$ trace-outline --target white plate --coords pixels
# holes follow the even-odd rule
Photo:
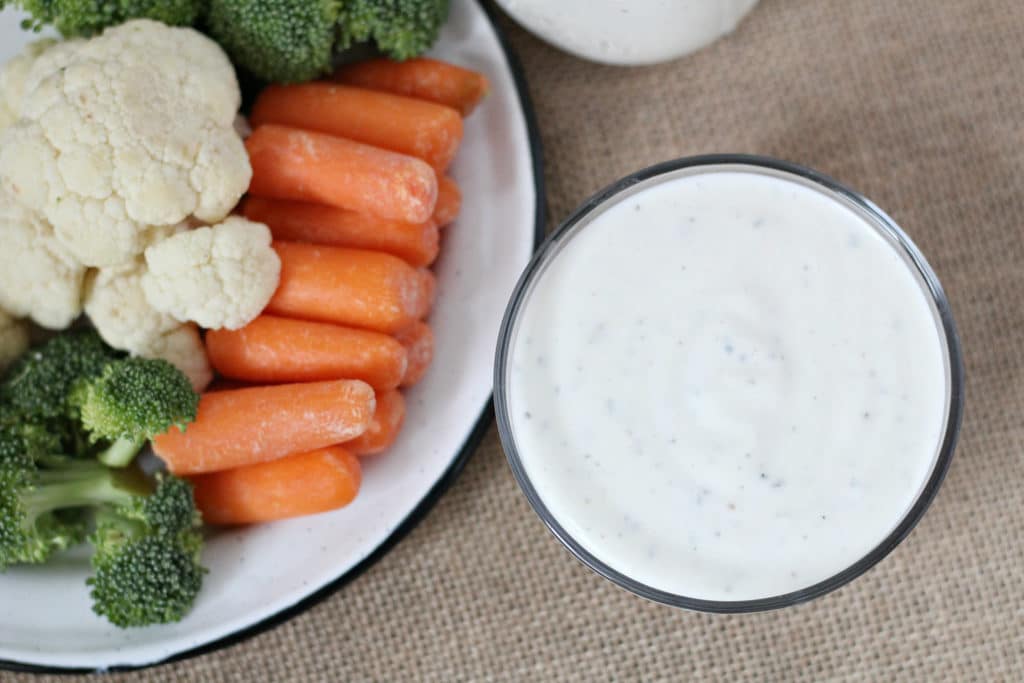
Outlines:
[[[436,336],[437,355],[428,376],[408,394],[408,417],[399,442],[387,455],[365,462],[363,487],[353,505],[336,512],[218,534],[208,542],[203,559],[210,571],[193,611],[179,624],[122,631],[93,615],[84,581],[89,570],[84,552],[72,553],[54,564],[0,573],[0,666],[11,668],[105,669],[148,665],[229,644],[290,617],[331,592],[378,557],[419,520],[471,453],[490,418],[494,350],[501,318],[511,291],[543,228],[539,172],[539,144],[521,79],[487,13],[473,0],[457,0],[434,55],[488,74],[493,92],[466,122],[464,145],[452,170],[465,195],[461,218],[445,232],[441,260],[437,263],[438,301],[431,320]],[[19,16],[7,10],[0,12],[0,61],[10,58],[31,38],[18,29]]]

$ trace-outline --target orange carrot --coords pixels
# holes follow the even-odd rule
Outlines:
[[[154,450],[165,462],[172,473],[184,475],[223,470],[263,462],[336,444],[356,438],[367,429],[375,411],[374,391],[368,384],[357,380],[338,381],[259,387],[208,393],[201,396],[197,418],[183,432],[175,427],[152,441]]]
[[[253,172],[248,193],[264,197],[316,202],[367,213],[384,218],[416,223],[426,222],[433,215],[437,194],[437,180],[433,169],[421,160],[349,140],[320,133],[267,124],[257,128],[245,142]]]
[[[416,384],[423,378],[433,359],[434,351],[434,339],[432,331],[429,325],[423,322],[417,322],[396,334],[396,338],[406,349],[408,353],[408,363],[406,373],[401,383],[401,387],[408,387]]]
[[[364,433],[355,439],[344,444],[345,448],[359,456],[378,454],[388,449],[396,440],[404,421],[405,415],[405,402],[401,392],[394,390],[377,393],[376,411],[369,427]]]
[[[255,127],[265,124],[279,124],[337,136],[422,159],[439,171],[446,169],[454,158],[462,139],[463,129],[462,119],[457,112],[448,107],[424,100],[327,82],[310,82],[296,85],[273,85],[264,89],[257,99],[251,115],[251,124]]]
[[[343,448],[336,446],[284,457],[274,461],[255,464],[228,470],[199,475],[192,478],[196,503],[206,524],[233,525],[272,521],[328,511],[346,506],[355,498],[361,483],[361,468],[357,457]]]
[[[398,386],[404,375],[407,364],[407,352],[401,344],[386,334],[325,323],[312,322],[262,315],[243,328],[236,330],[220,329],[208,331],[206,337],[207,352],[211,363],[222,376],[259,383],[302,382],[353,379],[365,381],[377,390],[387,390]]]
[[[438,227],[445,227],[454,221],[460,212],[462,199],[461,190],[455,181],[447,176],[438,176],[438,197],[433,218]]]
[[[433,302],[434,278],[426,269],[417,270],[395,256],[373,251],[282,242],[275,242],[273,246],[281,260],[280,283],[265,312],[273,315],[341,324],[389,333],[397,332],[428,313]]]
[[[337,81],[363,87],[420,98],[449,106],[459,111],[463,116],[467,116],[489,91],[489,83],[484,75],[455,65],[428,58],[418,58],[400,62],[381,59],[365,61],[342,67],[333,77]]]
[[[437,224],[432,220],[418,224],[384,219],[324,205],[301,202],[248,197],[243,206],[243,214],[251,220],[266,224],[276,240],[310,243],[331,246],[349,247],[381,251],[398,256],[414,266],[427,266],[436,259],[439,248],[439,232]]]

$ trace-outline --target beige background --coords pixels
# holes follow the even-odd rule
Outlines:
[[[961,444],[944,488],[922,523],[894,554],[854,584],[806,606],[769,614],[727,617],[685,613],[632,598],[577,564],[552,539],[515,487],[493,428],[457,483],[416,530],[373,568],[338,594],[285,625],[224,651],[111,680],[251,681],[436,680],[1024,681],[1024,194],[1024,5],[1018,0],[764,0],[736,34],[693,57],[655,68],[628,70],[590,65],[560,53],[504,22],[527,70],[543,137],[552,224],[599,187],[641,166],[676,156],[713,151],[741,151],[774,155],[816,167],[866,193],[896,218],[927,254],[950,294],[966,352],[968,403]],[[2,681],[27,679],[0,671]]]

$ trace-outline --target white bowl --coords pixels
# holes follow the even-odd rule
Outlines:
[[[356,501],[345,509],[316,516],[216,533],[206,545],[203,561],[210,571],[193,611],[179,624],[121,631],[92,613],[85,580],[89,572],[86,549],[78,549],[42,567],[12,569],[0,576],[0,668],[101,669],[147,665],[212,649],[276,624],[328,594],[383,553],[423,516],[469,455],[490,421],[493,357],[502,311],[543,227],[539,169],[539,143],[521,79],[487,14],[472,0],[457,0],[434,55],[488,74],[493,92],[466,122],[464,145],[451,172],[463,189],[465,205],[457,222],[445,230],[442,255],[437,265],[438,302],[430,320],[436,335],[437,355],[428,376],[408,394],[408,418],[399,442],[385,455],[365,461],[363,486]],[[0,14],[0,61],[10,58],[31,38],[18,28],[19,16],[7,10]]]
[[[756,0],[496,0],[499,5],[522,25],[553,45],[580,57],[602,63],[617,65],[643,65],[671,60],[693,52],[730,33],[756,4]]]

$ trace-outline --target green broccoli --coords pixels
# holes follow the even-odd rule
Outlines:
[[[130,463],[147,441],[175,426],[182,429],[196,417],[199,399],[186,376],[167,361],[156,359],[130,358],[111,363],[105,369],[102,375],[82,385],[75,393],[73,401],[79,406],[82,424],[94,440],[103,439],[115,442],[96,456],[103,463],[112,467],[122,467]]]
[[[97,333],[91,329],[64,333],[27,352],[9,368],[0,386],[0,402],[7,404],[8,409],[31,421],[75,417],[73,394],[84,382],[100,375],[109,363],[125,356],[104,343]]]
[[[19,563],[42,563],[55,552],[84,540],[88,518],[86,507],[108,504],[130,506],[135,504],[135,498],[149,493],[146,479],[131,471],[116,472],[93,461],[71,461],[62,468],[42,468],[35,460],[40,444],[32,444],[21,436],[22,445],[29,443],[29,448],[19,450],[16,436],[13,440],[7,430],[0,467],[0,569]]]
[[[206,24],[209,35],[221,44],[234,63],[261,79],[279,82],[299,82],[317,78],[330,70],[336,37],[336,27],[340,5],[339,0],[210,0]]]
[[[23,21],[23,28],[38,31],[45,25],[52,24],[64,37],[87,37],[101,32],[106,28],[132,19],[145,18],[156,20],[172,26],[191,26],[201,18],[206,1],[202,0],[0,0],[0,8],[5,5],[16,6],[29,13],[32,17]]]
[[[403,60],[417,56],[427,50],[435,41],[448,16],[449,0],[345,0],[339,19],[339,48],[345,48],[371,39],[381,51],[394,59]]]
[[[87,580],[94,602],[94,611],[121,627],[178,621],[188,611],[200,588],[205,570],[198,562],[203,540],[199,531],[201,520],[195,504],[190,483],[172,476],[158,476],[156,488],[137,470],[113,470],[93,461],[77,461],[62,470],[36,467],[29,452],[12,450],[8,442],[0,466],[0,570],[14,564],[44,562],[54,553],[86,539],[90,517],[95,521],[95,531],[88,537],[95,547],[92,562],[96,574]]]
[[[200,589],[206,571],[198,562],[203,539],[198,531],[201,521],[195,508],[191,486],[183,480],[172,477],[161,477],[154,493],[127,506],[103,509],[97,515],[95,532],[89,537],[95,548],[92,563],[96,574],[86,582],[92,586],[93,610],[121,628],[178,621],[187,613]]]

